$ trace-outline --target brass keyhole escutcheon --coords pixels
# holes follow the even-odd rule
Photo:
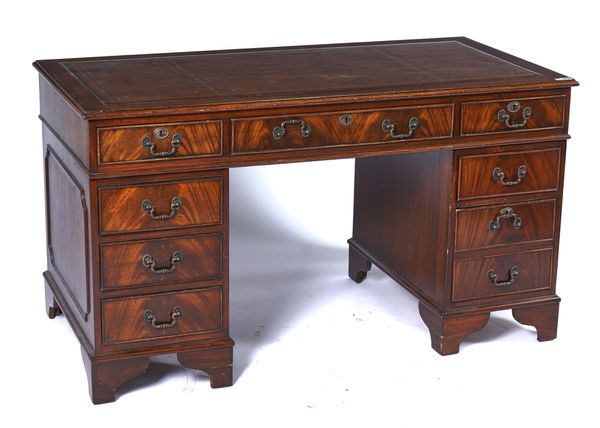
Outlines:
[[[519,111],[520,109],[520,103],[517,101],[512,101],[514,102],[510,102],[507,106],[507,110],[512,113],[515,113]]]
[[[340,124],[344,126],[348,126],[352,124],[353,122],[353,118],[351,114],[344,114],[340,116],[339,119]]]
[[[169,134],[169,132],[167,128],[163,127],[159,127],[154,130],[154,136],[159,139],[163,139],[167,137]]]

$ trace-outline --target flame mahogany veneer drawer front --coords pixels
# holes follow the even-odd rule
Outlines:
[[[459,260],[454,262],[454,269],[452,291],[452,298],[454,302],[483,298],[503,296],[551,288],[551,281],[553,249],[546,249],[507,255],[489,257],[467,260]]]
[[[554,236],[554,227],[556,211],[556,199],[526,203],[513,203],[457,210],[456,223],[456,232],[455,251],[475,249],[515,243],[523,243],[544,240],[552,240]]]
[[[452,137],[453,124],[453,104],[416,106],[376,111],[354,111],[331,113],[232,119],[232,153],[237,154],[261,152],[270,152],[358,144],[370,144],[388,142],[404,142]]]
[[[221,286],[195,290],[156,294],[134,297],[107,299],[102,301],[102,336],[104,345],[114,345],[126,343],[146,343],[151,341],[156,344],[176,338],[177,342],[219,337],[223,335],[223,295]]]
[[[218,176],[193,180],[156,182],[139,184],[127,186],[108,186],[99,188],[100,232],[104,234],[177,228],[221,224],[223,216],[223,178]]]
[[[503,152],[460,156],[458,190],[458,199],[468,199],[548,191],[554,191],[558,190],[561,159],[561,150],[558,146],[545,149],[520,151],[516,147]]]
[[[519,131],[538,130],[560,128],[564,127],[565,113],[565,95],[555,96],[509,99],[469,102],[462,103],[461,135],[475,135],[501,133]]]
[[[141,286],[219,278],[223,276],[223,235],[219,233],[189,236],[105,244],[101,244],[101,264],[102,286],[103,290]]]
[[[98,159],[98,165],[130,162],[142,162],[171,159],[212,156],[218,156],[222,154],[222,121],[203,121],[197,122],[173,123],[111,127],[101,127],[97,129]]]

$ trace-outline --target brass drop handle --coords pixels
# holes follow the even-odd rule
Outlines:
[[[384,119],[382,123],[382,128],[384,132],[388,132],[390,136],[394,139],[406,139],[412,136],[419,124],[419,121],[417,117],[411,117],[408,123],[408,133],[404,134],[400,133],[401,134],[395,134],[395,125],[388,119]]]
[[[155,157],[168,157],[174,155],[179,147],[182,145],[183,141],[182,137],[177,133],[172,136],[170,146],[171,144],[171,149],[168,151],[157,152],[155,143],[153,141],[151,136],[147,135],[142,138],[142,147],[147,150],[149,150],[150,154]],[[167,137],[169,133],[167,129],[168,128],[160,127],[153,130],[153,135],[158,139],[163,139]]]
[[[501,227],[501,220],[505,219],[508,220],[512,220],[512,224],[513,228],[517,230],[521,227],[522,223],[522,219],[517,215],[511,207],[502,208],[499,214],[495,220],[490,221],[489,226],[489,231],[498,231]]]
[[[173,218],[182,207],[182,201],[179,196],[174,196],[171,201],[170,208],[171,210],[169,214],[165,214],[157,215],[155,212],[155,208],[153,204],[147,199],[143,199],[141,206],[143,211],[148,213],[152,219],[157,220],[167,220]]]
[[[142,265],[146,268],[150,269],[151,272],[157,274],[165,274],[170,273],[176,270],[176,265],[182,262],[182,254],[178,251],[174,251],[171,257],[169,266],[165,267],[157,267],[155,261],[152,256],[148,254],[144,254],[142,258]]]
[[[528,106],[523,109],[522,115],[523,121],[519,123],[511,123],[511,117],[505,109],[500,109],[497,115],[498,121],[502,122],[507,127],[513,129],[521,128],[525,127],[528,121],[532,116],[532,109]],[[507,108],[509,112],[515,113],[519,111],[521,106],[519,102],[514,101],[508,104]]]
[[[494,287],[504,287],[509,286],[514,283],[517,279],[519,272],[518,266],[513,266],[510,270],[509,275],[509,279],[506,281],[498,281],[498,277],[494,270],[489,270],[487,274],[488,277],[492,283]]]
[[[177,318],[182,316],[182,310],[180,306],[175,306],[172,311],[170,317],[170,321],[166,322],[158,322],[155,314],[150,310],[145,310],[143,316],[145,320],[151,324],[151,326],[157,329],[164,329],[175,326],[177,322]]]
[[[513,186],[519,184],[526,175],[527,173],[527,167],[524,165],[519,165],[517,172],[517,179],[513,181],[505,181],[505,174],[500,167],[495,167],[492,172],[492,177],[495,181],[499,181],[502,185],[507,186]]]
[[[279,126],[273,128],[272,132],[273,138],[277,140],[281,138],[287,134],[287,125],[300,125],[300,130],[301,134],[305,139],[311,135],[312,130],[309,124],[302,120],[291,119],[282,122]]]

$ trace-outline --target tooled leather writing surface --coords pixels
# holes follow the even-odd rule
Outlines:
[[[464,91],[501,85],[524,88],[528,85],[551,85],[561,75],[482,45],[465,38],[423,40],[421,41],[382,42],[370,44],[353,44],[188,53],[41,61],[35,63],[36,67],[69,95],[82,114],[91,116],[126,110],[151,108],[155,110],[217,104],[271,102],[329,97],[343,97],[435,91]]]

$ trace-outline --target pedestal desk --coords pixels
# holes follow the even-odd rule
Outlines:
[[[183,366],[206,371],[214,388],[232,385],[233,341],[228,334],[228,169],[241,166],[355,157],[354,233],[349,242],[349,277],[361,283],[373,263],[417,297],[421,317],[430,330],[432,348],[442,355],[457,353],[462,339],[485,326],[492,311],[510,309],[518,322],[536,327],[539,341],[555,339],[560,299],[555,292],[563,177],[571,87],[578,84],[575,80],[465,38],[441,39],[37,61],[33,64],[39,72],[45,167],[48,270],[44,273],[48,316],[64,313],[80,342],[93,403],[113,402],[119,384],[146,371],[150,356],[175,353]]]

